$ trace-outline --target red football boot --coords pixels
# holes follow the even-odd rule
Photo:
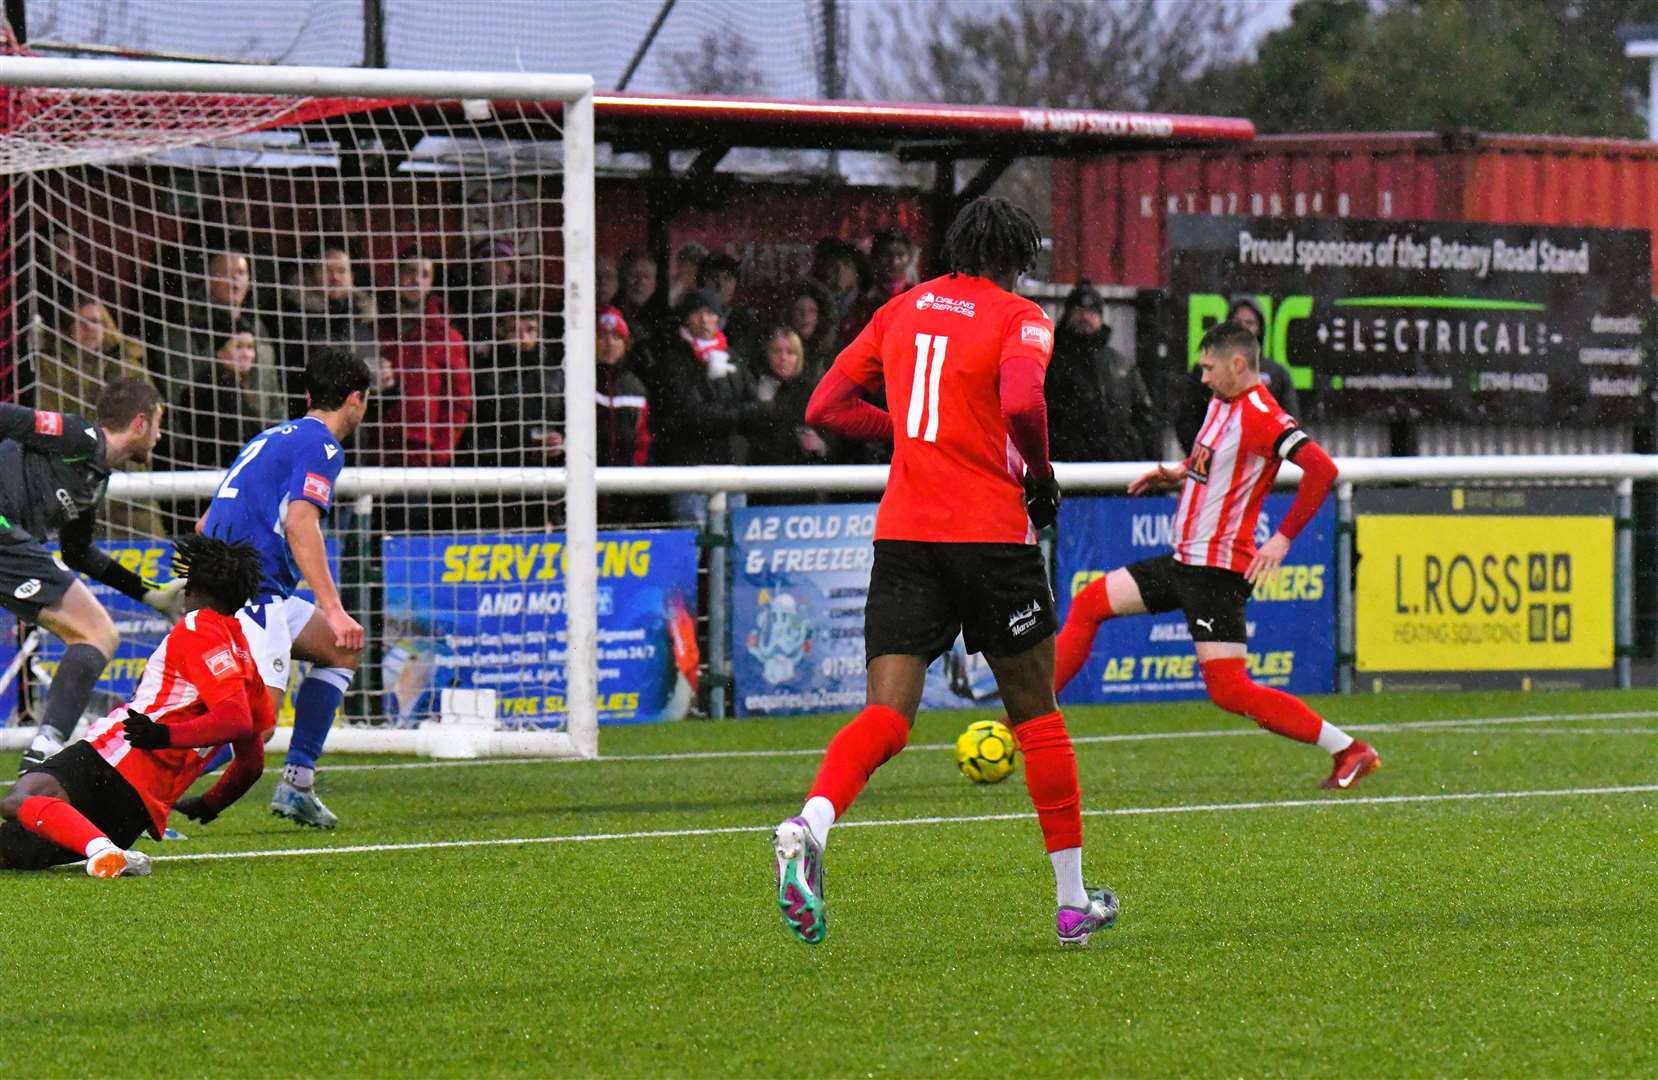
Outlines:
[[[1379,754],[1370,746],[1364,742],[1356,740],[1344,750],[1333,755],[1334,762],[1331,773],[1321,784],[1321,788],[1346,790],[1352,788],[1363,778],[1378,769],[1382,764]]]

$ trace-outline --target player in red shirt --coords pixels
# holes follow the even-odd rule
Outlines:
[[[1322,787],[1347,790],[1382,764],[1377,751],[1325,721],[1296,696],[1255,683],[1247,674],[1245,605],[1255,582],[1277,570],[1294,538],[1318,510],[1338,474],[1334,463],[1278,404],[1259,379],[1260,343],[1243,324],[1227,321],[1210,328],[1199,345],[1202,380],[1214,393],[1188,459],[1176,466],[1160,466],[1131,485],[1129,494],[1182,489],[1173,530],[1177,538],[1174,552],[1112,571],[1077,593],[1057,642],[1056,692],[1064,687],[1084,665],[1102,621],[1117,616],[1183,609],[1209,697],[1221,708],[1250,718],[1269,731],[1321,747],[1333,755],[1333,768]],[[1276,533],[1257,550],[1253,541],[1261,503],[1285,459],[1304,469],[1296,498]]]
[[[198,821],[209,821],[247,791],[263,772],[263,738],[276,724],[272,706],[235,614],[257,591],[261,578],[260,558],[251,546],[192,535],[175,542],[174,573],[188,578],[184,595],[189,612],[153,652],[131,702],[93,724],[83,738],[23,774],[0,805],[0,868],[27,870],[85,859],[87,873],[96,877],[143,876],[150,872],[150,858],[129,848],[144,831],[160,839],[172,808]],[[206,767],[218,747],[229,742],[235,759],[213,788],[201,795],[180,798]]]
[[[906,746],[929,663],[963,634],[968,650],[986,655],[1026,759],[1025,777],[1055,871],[1060,944],[1079,945],[1117,919],[1118,903],[1109,890],[1087,890],[1081,872],[1081,814],[1075,754],[1053,694],[1053,599],[1035,533],[1055,520],[1060,496],[1048,458],[1043,382],[1052,347],[1052,324],[1040,307],[1010,291],[1037,255],[1041,234],[1027,213],[1003,199],[981,198],[962,208],[945,237],[945,255],[951,272],[910,289],[886,302],[825,375],[808,405],[807,424],[851,438],[892,438],[895,452],[876,522],[874,560],[866,606],[867,706],[831,740],[802,812],[780,823],[774,834],[779,906],[796,937],[815,945],[827,931],[821,856],[831,827],[848,809],[875,770]],[[891,412],[881,411],[859,395],[884,389]]]

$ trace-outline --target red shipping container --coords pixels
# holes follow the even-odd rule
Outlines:
[[[1265,216],[1315,216],[1658,229],[1658,144],[1631,140],[1495,135],[1458,132],[1264,136],[1237,146],[1054,159],[1053,252],[1054,280],[1066,282],[1086,277],[1100,284],[1161,288],[1166,282],[1165,219],[1170,212]],[[1654,283],[1658,289],[1658,242],[1654,243]]]

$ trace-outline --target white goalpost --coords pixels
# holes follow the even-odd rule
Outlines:
[[[149,378],[167,401],[166,437],[150,470],[112,477],[106,535],[116,557],[154,571],[165,538],[190,529],[249,434],[304,413],[298,373],[317,349],[346,347],[364,358],[376,378],[369,419],[349,443],[327,534],[348,611],[372,632],[356,682],[328,743],[331,749],[448,755],[596,756],[599,723],[594,400],[594,81],[587,75],[132,62],[0,56],[0,223],[11,258],[0,266],[12,311],[6,400],[91,417],[99,386],[113,377]],[[465,587],[500,572],[536,575],[550,599],[485,646]],[[112,607],[124,646],[99,688],[116,696],[166,629],[145,613]],[[8,671],[50,680],[52,643],[46,638],[34,656],[19,655]],[[0,746],[26,745],[32,727],[0,728]]]

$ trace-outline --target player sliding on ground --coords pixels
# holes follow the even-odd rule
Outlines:
[[[926,668],[963,633],[968,650],[986,655],[1026,758],[1025,778],[1056,877],[1058,939],[1062,945],[1086,945],[1090,934],[1115,922],[1119,905],[1109,890],[1085,888],[1081,866],[1082,823],[1076,758],[1053,692],[1053,600],[1035,531],[1054,522],[1060,497],[1048,458],[1044,377],[1052,346],[1052,324],[1040,307],[1010,291],[1036,258],[1041,236],[1030,216],[1004,199],[979,198],[961,210],[944,240],[949,274],[914,287],[885,304],[824,376],[808,405],[807,424],[851,438],[893,438],[893,464],[876,520],[874,560],[865,611],[868,705],[831,740],[801,813],[778,824],[774,836],[778,901],[786,923],[803,942],[818,943],[827,931],[822,854],[832,826],[849,808],[874,771],[905,747],[920,701]],[[892,412],[883,412],[858,396],[885,388]]]
[[[142,876],[150,872],[150,858],[128,848],[145,832],[160,840],[172,808],[198,821],[209,821],[248,790],[263,772],[263,737],[274,728],[275,715],[235,615],[260,585],[260,559],[250,546],[191,536],[176,542],[174,572],[188,578],[182,597],[189,612],[153,652],[131,702],[91,725],[84,738],[25,772],[0,804],[0,869],[34,870],[84,859],[87,873],[95,877]],[[216,749],[228,742],[235,759],[212,789],[201,795],[179,798],[204,771]]]
[[[260,555],[263,577],[257,594],[237,615],[269,691],[273,713],[287,687],[293,657],[313,662],[295,697],[293,734],[284,770],[270,803],[272,812],[304,826],[333,829],[338,819],[314,793],[316,762],[358,664],[364,638],[362,626],[344,610],[329,565],[320,522],[331,510],[334,486],[344,462],[342,443],[359,427],[365,414],[371,376],[364,361],[345,349],[329,348],[316,353],[304,372],[310,408],[305,416],[262,432],[243,447],[217,489],[200,527],[204,534],[253,546]],[[315,604],[294,594],[301,579],[308,583],[317,599]]]
[[[1210,328],[1199,345],[1202,380],[1214,393],[1189,458],[1175,466],[1158,466],[1129,488],[1130,495],[1182,488],[1173,530],[1177,538],[1174,553],[1118,568],[1087,586],[1074,599],[1057,643],[1056,692],[1069,683],[1086,661],[1101,622],[1116,616],[1183,610],[1207,691],[1218,707],[1248,717],[1271,732],[1323,748],[1335,759],[1324,788],[1348,789],[1382,764],[1377,751],[1328,723],[1295,696],[1256,683],[1247,675],[1245,604],[1256,581],[1278,570],[1295,536],[1317,512],[1337,476],[1335,464],[1280,407],[1259,379],[1260,348],[1252,331],[1230,320]],[[1257,550],[1253,541],[1261,504],[1284,460],[1293,461],[1304,470],[1295,500],[1276,533]]]

